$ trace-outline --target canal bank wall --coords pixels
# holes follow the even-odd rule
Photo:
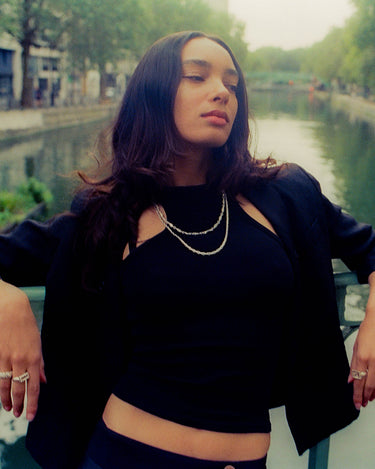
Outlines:
[[[360,120],[365,121],[375,127],[375,102],[356,96],[352,96],[335,93],[321,92],[314,92],[318,99],[329,101],[333,109],[337,111],[342,111],[346,113],[350,121],[353,122]]]
[[[18,110],[0,111],[0,141],[16,139],[21,136],[35,135],[46,130],[54,129],[73,126],[79,124],[99,121],[107,118],[110,119],[115,113],[119,105],[111,103],[90,106],[37,109]]]
[[[54,129],[73,126],[80,124],[98,121],[106,119],[110,120],[115,114],[118,108],[118,103],[109,103],[90,106],[84,106],[64,107],[40,109],[18,110],[0,111],[0,141],[16,140],[18,137],[38,134],[46,130]],[[333,109],[345,112],[348,116],[350,121],[363,120],[369,123],[375,127],[375,102],[370,101],[363,98],[321,91],[315,91],[314,95],[318,100],[330,101]],[[306,89],[294,89],[294,91],[307,92]],[[271,91],[262,89],[262,91]]]

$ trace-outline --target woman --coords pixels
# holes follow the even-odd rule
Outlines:
[[[300,454],[357,417],[359,408],[375,398],[375,235],[369,226],[359,224],[324,198],[315,179],[294,165],[275,166],[271,160],[257,161],[248,152],[249,129],[246,91],[243,75],[230,49],[220,40],[194,31],[171,35],[155,43],[141,60],[129,84],[112,135],[112,154],[108,175],[95,182],[82,175],[88,187],[74,201],[71,214],[62,215],[46,226],[28,221],[11,235],[0,239],[0,272],[3,277],[0,308],[0,395],[4,408],[21,415],[26,380],[28,384],[27,416],[30,421],[27,444],[34,457],[44,468],[239,468],[243,469],[264,468],[270,441],[269,407],[285,404],[290,427]],[[370,281],[371,291],[365,319],[358,334],[350,375],[337,316],[331,257],[341,257],[362,281]],[[45,375],[37,330],[27,300],[12,284],[47,284],[42,336]],[[326,326],[316,330],[308,321],[314,314],[314,322]],[[13,381],[13,404],[10,397],[11,376]],[[39,375],[41,379],[38,409]]]

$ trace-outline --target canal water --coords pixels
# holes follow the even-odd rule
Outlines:
[[[375,164],[375,136],[373,127],[365,122],[349,121],[345,113],[333,111],[327,102],[321,101],[311,95],[290,91],[250,93],[250,106],[257,120],[252,124],[253,134],[252,149],[259,158],[271,155],[279,161],[296,162],[312,173],[320,182],[324,193],[332,200],[354,215],[358,220],[369,222],[375,226],[375,193],[374,186]],[[0,189],[13,189],[28,176],[34,176],[47,184],[55,197],[50,214],[59,212],[68,208],[77,180],[71,177],[75,170],[89,168],[93,163],[92,146],[100,129],[104,128],[106,123],[99,122],[65,129],[50,131],[7,144],[0,142]],[[25,420],[12,418],[11,414],[0,411],[0,469],[33,469],[39,467],[30,460],[24,448]],[[271,451],[269,465],[270,469],[301,469],[307,467],[307,457],[298,458],[289,437],[283,436],[286,428],[282,428],[274,438],[274,447],[281,451],[286,462],[284,467],[279,456]],[[352,319],[362,318],[366,297],[366,287],[352,287],[348,300],[348,313]],[[350,466],[330,458],[330,469],[370,469],[375,459],[374,449],[371,455],[361,446],[362,461],[358,456]],[[362,425],[375,428],[375,414],[368,410],[367,421]],[[342,447],[351,446],[352,436],[335,451],[342,453]],[[373,434],[368,448],[373,448]],[[345,461],[354,453],[350,451]],[[366,444],[362,436],[360,444]],[[276,414],[275,419],[281,418]]]

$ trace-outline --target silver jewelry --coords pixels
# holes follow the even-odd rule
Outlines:
[[[351,372],[352,377],[357,380],[362,380],[363,377],[367,376],[368,370],[364,371],[354,370],[354,368]]]
[[[27,381],[30,377],[29,373],[26,370],[26,372],[19,376],[13,378],[13,381],[16,382],[23,383]]]
[[[161,221],[167,230],[175,237],[189,250],[194,253],[199,255],[206,256],[214,255],[221,251],[224,247],[227,241],[229,228],[229,210],[227,198],[225,192],[223,192],[223,204],[222,209],[217,222],[210,228],[201,232],[186,232],[180,229],[167,220],[162,213],[158,205],[155,205],[155,209]],[[195,236],[198,235],[203,235],[214,230],[220,223],[223,217],[224,212],[226,216],[226,220],[225,233],[224,238],[220,246],[216,249],[212,251],[201,251],[194,248],[184,241],[174,230],[182,234]]]
[[[220,214],[218,219],[212,227],[200,232],[188,232],[181,229],[174,225],[166,219],[159,207],[158,205],[155,205],[155,208],[160,219],[161,219],[165,226],[167,225],[174,230],[182,234],[187,235],[193,236],[204,235],[210,232],[215,230],[219,225],[223,217],[225,209],[226,196],[225,192],[222,192],[222,205]]]
[[[5,372],[0,372],[0,379],[8,379],[12,378],[13,374],[12,371],[3,371]]]

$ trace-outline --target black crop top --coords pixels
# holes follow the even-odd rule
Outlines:
[[[229,199],[229,229],[227,242],[223,250],[212,256],[202,256],[191,252],[166,230],[134,249],[122,263],[124,306],[131,337],[131,351],[127,369],[114,390],[116,396],[150,413],[181,424],[208,430],[237,433],[270,431],[269,401],[279,357],[284,315],[292,302],[294,277],[291,264],[279,238],[245,213],[236,200]],[[204,185],[198,186],[167,188],[161,201],[169,220],[181,229],[188,231],[201,231],[213,225],[217,219],[221,209],[221,194]],[[204,236],[182,236],[191,246],[204,251],[212,251],[221,244],[225,233],[224,218],[218,228]]]

